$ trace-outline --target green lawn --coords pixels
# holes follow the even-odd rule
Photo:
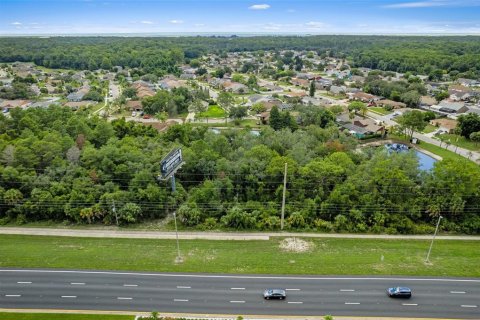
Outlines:
[[[438,128],[430,124],[428,124],[423,131],[424,134],[433,132],[438,129]]]
[[[306,253],[284,252],[279,248],[280,238],[276,237],[268,241],[226,241],[204,240],[180,240],[180,249],[185,262],[179,264],[175,264],[176,250],[175,240],[131,239],[49,237],[37,236],[0,235],[0,267],[89,269],[173,272],[209,272],[213,273],[276,274],[363,275],[415,275],[480,277],[480,268],[479,241],[458,241],[436,240],[431,256],[432,265],[426,265],[424,261],[430,242],[429,240],[384,240],[362,239],[306,239],[314,247]]]
[[[476,144],[470,140],[466,139],[465,137],[453,134],[442,134],[444,135],[440,135],[437,137],[443,141],[450,141],[451,145],[449,148],[455,148],[452,146],[456,145],[462,148],[469,150],[476,151],[480,151],[480,144]]]
[[[0,312],[0,319],[5,320],[132,320],[136,317],[132,316],[118,315],[103,315],[73,314],[68,314],[54,313],[56,314],[48,313],[14,313]]]
[[[217,105],[211,105],[206,112],[203,112],[198,115],[202,118],[221,118],[225,117],[225,112],[222,108]]]
[[[368,110],[381,115],[387,115],[392,113],[392,111],[389,111],[385,109],[382,107],[369,107]]]

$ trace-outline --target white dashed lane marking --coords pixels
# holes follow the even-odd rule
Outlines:
[[[77,296],[61,296],[61,298],[77,298]]]
[[[174,302],[187,302],[190,300],[186,299],[174,299]]]
[[[24,281],[19,281],[21,282],[17,282],[17,284],[32,284],[32,282]]]
[[[245,288],[236,287],[234,288],[229,288],[232,290],[245,290]]]
[[[21,297],[21,295],[13,294],[6,294],[5,297]]]
[[[461,305],[461,307],[466,308],[477,308],[477,305]]]
[[[177,286],[177,289],[191,289],[191,287],[189,286]]]
[[[132,297],[117,297],[118,300],[132,300]]]
[[[340,292],[353,292],[356,290],[352,289],[340,289]]]
[[[287,291],[299,291],[302,289],[298,289],[292,288],[294,289],[284,289]]]
[[[288,302],[288,304],[303,304],[303,302],[295,302],[291,301],[293,302]]]
[[[401,305],[408,306],[418,306],[418,304],[408,303],[404,303]]]
[[[358,302],[345,302],[346,305],[360,305],[360,303]]]
[[[236,300],[238,301],[233,300],[235,301],[230,301],[230,303],[245,303],[245,301],[240,301]]]
[[[138,285],[134,284],[125,284],[122,286],[127,287],[138,287]]]
[[[467,292],[463,291],[450,291],[451,294],[464,294]]]
[[[74,285],[85,285],[85,283],[81,282],[72,282],[69,284]]]

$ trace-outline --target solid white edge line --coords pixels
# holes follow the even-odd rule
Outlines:
[[[343,292],[353,292],[356,290],[352,289],[341,289],[338,291]]]
[[[410,303],[404,303],[401,305],[408,306],[418,306],[418,304]]]
[[[77,296],[61,296],[61,298],[77,298]]]
[[[118,300],[131,300],[134,298],[130,297],[117,297]]]
[[[468,308],[477,308],[477,305],[461,305],[461,307]]]
[[[7,272],[54,273],[102,274],[113,275],[151,276],[160,277],[178,277],[201,278],[220,278],[243,279],[272,279],[295,280],[341,280],[354,280],[363,281],[367,280],[390,281],[421,281],[444,282],[463,282],[480,283],[480,279],[463,279],[419,278],[403,278],[399,277],[395,278],[363,277],[293,277],[285,276],[287,277],[275,276],[246,276],[210,275],[180,274],[145,273],[123,272],[93,271],[58,270],[4,270],[0,269],[0,272]]]
[[[191,287],[189,286],[177,286],[177,289],[191,289]]]
[[[6,294],[5,297],[21,297],[21,295],[17,294]]]
[[[17,282],[17,284],[32,284],[32,282],[24,281],[21,281]]]
[[[187,302],[190,300],[186,299],[174,299],[174,302]]]
[[[234,301],[230,301],[230,303],[245,303],[245,301],[233,300]]]
[[[234,290],[245,290],[245,288],[239,288],[241,287],[235,288],[233,288],[233,287],[229,289]]]
[[[464,294],[467,292],[463,291],[450,291],[451,294]]]
[[[360,303],[358,302],[345,302],[346,305],[360,305]]]
[[[72,282],[69,284],[74,285],[85,285],[85,283],[77,282]]]

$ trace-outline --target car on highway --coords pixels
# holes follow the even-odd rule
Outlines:
[[[265,300],[273,299],[277,299],[281,300],[286,299],[286,291],[283,289],[266,289],[263,294]]]
[[[412,291],[410,288],[406,287],[393,287],[387,289],[387,294],[389,297],[396,298],[410,298],[412,295]]]

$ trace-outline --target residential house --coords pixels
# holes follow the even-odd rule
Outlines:
[[[451,113],[458,114],[464,113],[469,110],[465,105],[463,102],[452,102],[444,100],[443,99],[438,106],[439,111],[447,113]]]
[[[318,90],[327,90],[332,86],[332,82],[330,79],[326,79],[323,78],[315,80],[315,88]]]
[[[86,94],[90,91],[90,87],[88,86],[82,86],[78,91],[70,93],[67,97],[67,100],[74,102],[77,102],[82,101],[82,100]]]
[[[0,102],[0,108],[3,110],[8,110],[16,108],[19,108],[24,109],[30,106],[32,102],[33,101],[27,100],[4,100]]]
[[[126,109],[130,111],[134,111],[138,112],[143,111],[143,107],[141,101],[137,100],[130,100],[126,102]]]
[[[356,92],[356,93],[349,95],[349,99],[352,100],[356,100],[364,102],[375,102],[381,99],[380,97],[370,94],[363,92]]]
[[[406,108],[406,104],[404,103],[391,100],[387,99],[383,99],[376,102],[375,103],[377,106],[391,108],[395,109]]]
[[[249,89],[248,88],[247,86],[241,83],[231,81],[227,81],[222,84],[222,85],[225,90],[229,92],[238,93],[247,93]]]
[[[302,102],[303,105],[309,105],[318,106],[323,106],[326,104],[325,101],[325,100],[313,97],[308,96],[304,96],[306,97],[303,97],[301,102]]]
[[[293,85],[305,88],[308,88],[311,82],[305,79],[297,78],[292,78],[291,81]]]
[[[430,96],[421,96],[420,101],[420,106],[423,107],[431,107],[431,106],[436,104],[437,102],[435,98]]]
[[[472,79],[460,78],[458,78],[456,82],[460,84],[462,86],[469,87],[478,86],[480,85],[480,81]]]
[[[332,85],[330,88],[329,92],[334,95],[338,95],[345,94],[346,90],[346,87],[344,86],[338,86]]]
[[[154,85],[148,82],[141,80],[136,80],[132,85],[132,87],[136,90],[137,94],[136,94],[138,98],[142,99],[145,97],[153,96],[155,95],[155,91],[153,90],[154,86]]]
[[[347,130],[351,134],[357,138],[361,139],[369,136],[378,134],[383,135],[385,131],[385,127],[377,124],[374,120],[368,118],[364,118],[356,116],[351,121],[348,114],[342,114],[337,117],[337,121],[343,129]]]

